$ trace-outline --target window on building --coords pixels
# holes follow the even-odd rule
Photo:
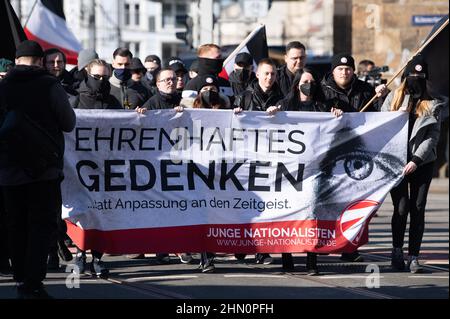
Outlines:
[[[148,25],[148,30],[151,32],[155,32],[156,27],[155,22],[155,16],[149,16]]]
[[[175,8],[176,8],[175,16],[179,16],[186,15],[187,13],[187,9],[185,4],[176,4]],[[184,25],[179,23],[179,21],[177,21],[176,26],[177,28],[181,28],[185,26]]]
[[[175,21],[175,18],[172,12],[172,3],[163,3],[162,8],[162,26],[165,27],[170,25],[174,25]]]
[[[134,20],[135,25],[140,25],[140,6],[139,4],[135,4],[134,7],[134,14],[135,20],[134,18],[135,22]]]
[[[124,6],[124,25],[130,25],[130,5],[127,3],[125,3]]]

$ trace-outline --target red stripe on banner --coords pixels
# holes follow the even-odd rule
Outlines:
[[[265,253],[300,252],[333,253],[351,252],[355,249],[355,244],[348,241],[342,234],[336,221],[301,220],[303,221],[284,221],[265,223],[240,224],[200,225],[116,230],[107,231],[95,230],[84,230],[67,220],[68,229],[67,233],[78,247],[83,250],[92,249],[102,252],[116,254],[167,252],[200,252],[205,251],[231,253],[253,253],[260,252]],[[367,237],[363,237],[356,245],[360,246],[367,242]]]
[[[358,222],[363,218],[362,217],[346,222],[342,223],[341,226],[343,232],[344,232],[350,228],[352,226]]]
[[[367,200],[362,200],[364,201],[360,201],[355,204],[353,204],[346,210],[354,210],[359,209],[376,206],[380,204],[379,203],[375,201]]]
[[[68,64],[77,65],[77,62],[78,52],[73,51],[56,45],[48,42],[31,33],[26,27],[24,30],[26,35],[29,40],[33,40],[39,43],[45,51],[46,50],[52,48],[57,48],[61,50],[66,56],[67,62]]]

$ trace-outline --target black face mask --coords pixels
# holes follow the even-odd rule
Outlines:
[[[86,84],[93,92],[103,94],[109,94],[110,90],[110,84],[108,80],[108,79],[97,80],[91,76],[88,76]]]
[[[114,74],[116,78],[123,82],[128,81],[131,77],[131,73],[129,69],[114,69]]]
[[[233,72],[235,72],[238,79],[242,82],[247,82],[250,77],[251,73],[251,71],[246,69],[238,69]]]
[[[425,79],[421,79],[414,77],[407,77],[406,80],[406,84],[408,93],[415,99],[418,99],[422,97],[426,91],[426,83]]]
[[[310,97],[308,96],[313,96],[315,92],[317,87],[315,83],[314,83],[308,82],[310,83],[304,83],[300,85],[300,90],[304,95]]]
[[[214,59],[202,58],[198,58],[198,65],[199,75],[203,75],[208,74],[218,75],[222,70],[223,64],[224,59]]]
[[[210,108],[214,105],[220,104],[220,100],[219,93],[214,91],[209,90],[202,93],[201,94],[201,98],[203,102],[205,107],[209,107]]]

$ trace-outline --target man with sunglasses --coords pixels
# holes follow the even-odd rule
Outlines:
[[[73,108],[88,109],[121,109],[122,107],[120,102],[117,98],[110,94],[111,87],[109,82],[110,74],[110,70],[108,64],[103,60],[95,59],[88,64],[86,68],[87,72],[87,78],[80,83],[78,90],[79,95],[72,104]]]

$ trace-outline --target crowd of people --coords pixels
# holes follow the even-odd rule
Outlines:
[[[60,184],[63,178],[64,133],[74,129],[76,118],[74,109],[128,109],[141,113],[157,109],[172,109],[176,112],[183,112],[185,108],[229,109],[236,113],[248,111],[260,111],[275,116],[278,111],[331,112],[336,118],[347,112],[359,112],[374,95],[378,98],[364,111],[409,111],[409,130],[408,157],[403,181],[391,191],[394,207],[392,221],[393,244],[392,265],[398,271],[406,268],[412,272],[420,272],[422,268],[418,260],[424,227],[424,212],[439,136],[439,103],[428,95],[425,84],[428,76],[426,64],[419,55],[409,63],[402,76],[402,85],[391,93],[383,83],[375,87],[359,79],[355,72],[355,61],[350,54],[340,53],[333,56],[330,70],[322,79],[307,65],[306,47],[298,41],[287,43],[285,55],[285,64],[280,67],[269,57],[256,62],[248,52],[236,54],[233,70],[228,80],[218,76],[224,66],[220,47],[214,44],[206,44],[199,47],[197,60],[188,68],[180,58],[174,56],[163,63],[157,55],[148,55],[143,62],[128,49],[121,47],[113,51],[111,64],[101,59],[93,49],[84,49],[79,53],[77,66],[67,72],[65,54],[56,48],[43,51],[40,45],[33,41],[24,41],[17,48],[15,61],[0,59],[0,185],[2,193],[0,197],[0,266],[3,273],[11,268],[17,286],[18,296],[22,298],[49,298],[42,283],[48,270],[59,268],[59,258],[70,262],[73,257],[68,249],[65,223],[61,219],[61,195]],[[95,276],[108,277],[108,270],[102,261],[103,252],[92,251],[92,259],[88,268],[86,252],[78,249],[74,259],[76,273],[83,273],[87,268]],[[50,136],[51,145],[33,141],[24,128],[31,123]],[[206,273],[215,271],[213,252],[200,252],[200,269]],[[314,275],[319,273],[316,253],[307,253],[307,274]],[[407,265],[403,254],[403,245],[408,212],[411,218]],[[282,253],[282,267],[288,271],[294,270],[294,261],[291,253]],[[351,262],[364,261],[356,249],[353,253],[343,253],[341,259]],[[256,254],[255,259],[258,264],[269,264],[274,260],[270,254]],[[172,262],[168,253],[159,252],[156,257],[158,263],[165,264]],[[193,263],[193,254],[187,252],[178,254],[182,263]],[[235,254],[236,259],[245,260],[245,254]],[[129,258],[144,258],[140,253]]]

